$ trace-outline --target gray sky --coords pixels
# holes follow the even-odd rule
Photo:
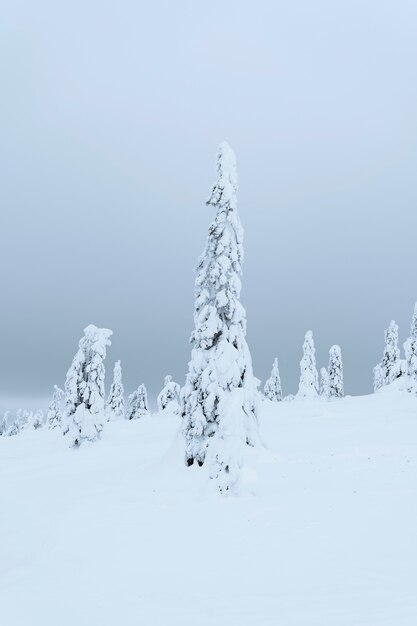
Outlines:
[[[383,331],[392,317],[400,324],[401,343],[406,337],[417,292],[416,270],[417,194],[417,4],[414,0],[376,1],[292,0],[281,1],[89,1],[3,0],[0,25],[0,272],[2,301],[0,394],[4,397],[48,394],[54,383],[62,384],[83,329],[89,322],[114,329],[107,365],[110,374],[115,359],[122,359],[126,392],[144,381],[155,394],[167,372],[183,382],[190,353],[188,340],[192,327],[194,277],[192,270],[204,246],[207,227],[214,215],[204,204],[214,180],[214,158],[218,142],[228,140],[237,154],[239,181],[239,210],[245,230],[245,259],[242,300],[247,310],[248,336],[256,375],[264,380],[277,354],[285,393],[296,391],[304,332],[313,329],[319,366],[326,364],[329,345],[339,343],[343,350],[346,392],[363,393],[371,389],[372,368],[383,350]]]

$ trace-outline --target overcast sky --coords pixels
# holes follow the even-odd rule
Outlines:
[[[3,0],[0,24],[0,268],[1,290],[0,393],[2,397],[48,395],[54,383],[62,385],[84,327],[91,322],[115,331],[106,363],[110,374],[115,360],[121,358],[127,393],[143,381],[156,394],[167,372],[183,383],[190,354],[188,340],[193,324],[194,265],[203,247],[213,211],[204,205],[215,177],[214,160],[218,143],[226,139],[236,151],[239,179],[239,211],[246,232],[242,302],[247,309],[248,335],[256,375],[264,381],[277,354],[285,393],[296,392],[304,332],[313,329],[319,366],[326,365],[329,346],[340,343],[344,360],[346,393],[358,394],[371,391],[373,365],[382,357],[384,329],[392,317],[399,323],[401,343],[406,337],[417,292],[417,3],[413,0],[345,0],[169,1]]]

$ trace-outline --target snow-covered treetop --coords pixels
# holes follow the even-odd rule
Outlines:
[[[414,311],[411,326],[410,332],[410,336],[414,339],[417,339],[417,302],[416,302],[414,307]]]
[[[103,360],[106,355],[106,347],[112,345],[109,339],[113,333],[111,330],[104,328],[99,328],[92,324],[89,324],[84,330],[84,337],[80,341],[80,347],[85,345],[87,341],[92,352],[97,353]]]
[[[236,193],[238,189],[238,185],[236,161],[235,155],[232,149],[227,142],[223,142],[219,145],[216,162],[216,168],[218,175],[218,179],[213,188],[211,196],[207,203],[209,205],[213,205],[217,207],[229,203],[233,203],[233,208],[236,208]]]
[[[241,288],[240,276],[242,272],[243,252],[243,229],[237,211],[237,200],[236,195],[237,185],[236,162],[234,153],[226,142],[220,144],[217,156],[217,171],[219,176],[213,188],[211,196],[207,203],[217,209],[215,218],[209,228],[209,234],[205,250],[198,262],[196,281],[195,328],[191,340],[195,348],[210,349],[220,337],[232,343],[237,341],[237,337],[241,332],[246,333],[245,311],[239,300]]]
[[[120,384],[121,382],[122,376],[121,361],[119,360],[115,362],[114,369],[114,375],[113,380],[114,384]]]

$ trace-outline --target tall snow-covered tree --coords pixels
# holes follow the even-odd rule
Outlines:
[[[120,360],[115,363],[114,370],[113,382],[110,388],[110,391],[107,403],[107,417],[109,421],[123,419],[125,418],[124,389],[122,381],[122,376],[121,363]]]
[[[246,313],[239,300],[243,257],[243,231],[237,210],[237,179],[235,155],[227,142],[219,145],[216,165],[218,177],[207,204],[216,211],[216,216],[209,228],[207,244],[198,264],[196,278],[194,323],[195,327],[191,336],[192,350],[188,373],[182,395],[183,432],[185,439],[185,458],[188,465],[195,463],[202,465],[210,448],[210,476],[215,480],[222,494],[235,490],[239,479],[242,447],[247,444],[254,445],[258,442],[257,391],[252,370],[251,356],[246,340]]]
[[[329,374],[326,368],[322,367],[320,371],[320,396],[326,399],[330,398],[329,397]]]
[[[374,367],[373,372],[374,377],[373,378],[373,382],[374,392],[378,391],[384,384],[384,380],[383,369],[380,363]]]
[[[329,398],[332,399],[340,398],[344,396],[343,368],[342,361],[341,350],[338,345],[335,345],[330,348],[329,355],[329,366],[328,370],[329,376]]]
[[[404,344],[405,355],[407,364],[407,372],[410,379],[408,387],[409,391],[417,393],[417,303],[416,301],[410,331],[410,335]]]
[[[278,364],[278,360],[279,359],[275,358],[273,364],[270,378],[266,382],[264,388],[264,393],[265,397],[272,401],[282,401],[282,392],[281,383]]]
[[[167,409],[174,414],[178,414],[180,409],[180,387],[178,383],[175,383],[170,375],[167,375],[164,380],[164,386],[157,399],[157,405],[159,411],[164,411]]]
[[[69,438],[70,446],[77,447],[84,441],[94,441],[100,437],[105,421],[105,388],[104,384],[105,376],[104,362],[106,355],[106,347],[111,345],[110,338],[112,331],[104,328],[98,328],[92,324],[84,328],[84,335],[79,344],[79,348],[68,371],[65,386],[65,412],[64,417],[65,423],[64,432]]]
[[[149,415],[149,409],[148,405],[147,392],[146,388],[144,384],[140,384],[137,390],[130,394],[128,398],[128,404],[126,414],[126,419],[131,420],[138,419],[145,416]]]
[[[383,381],[384,385],[391,383],[394,380],[400,375],[400,352],[398,346],[398,326],[393,319],[384,333],[385,337],[385,346],[381,364]]]
[[[303,398],[310,398],[317,397],[319,389],[317,367],[316,369],[315,349],[313,335],[312,331],[310,329],[305,335],[303,346],[303,356],[300,362],[300,380],[299,384],[298,397]]]
[[[61,402],[64,395],[64,391],[54,384],[54,390],[51,402],[48,408],[47,415],[48,428],[53,429],[57,427],[61,427],[62,415],[61,406]]]

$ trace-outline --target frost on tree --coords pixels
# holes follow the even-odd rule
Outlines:
[[[282,401],[282,392],[281,383],[278,364],[278,360],[279,359],[275,358],[273,364],[270,378],[266,382],[264,388],[264,394],[266,398],[272,401]]]
[[[178,414],[180,409],[179,400],[180,402],[180,386],[172,380],[172,376],[167,375],[164,380],[164,386],[162,390],[158,396],[157,401],[158,410],[163,411],[168,410],[173,413]]]
[[[54,390],[51,402],[48,408],[47,415],[48,428],[53,429],[61,426],[62,417],[61,404],[62,399],[64,394],[63,390],[56,385],[54,385]]]
[[[410,378],[410,382],[408,386],[408,390],[417,394],[417,302],[414,308],[414,312],[411,325],[410,335],[404,344],[405,355],[407,364],[407,373]]]
[[[209,228],[207,244],[198,264],[196,277],[194,322],[195,328],[191,336],[192,350],[186,382],[182,392],[183,431],[185,439],[185,458],[188,465],[204,463],[207,451],[210,446],[210,475],[215,478],[222,492],[231,491],[237,480],[241,454],[236,451],[247,444],[254,445],[258,442],[257,391],[252,370],[251,356],[246,341],[246,313],[239,300],[243,257],[243,231],[237,211],[237,179],[235,155],[227,143],[222,143],[219,147],[217,158],[218,179],[206,204],[216,210],[216,216]]]
[[[326,368],[322,367],[320,371],[320,396],[326,399],[330,398],[329,397],[329,374]]]
[[[400,352],[398,346],[398,325],[392,320],[389,325],[384,334],[385,336],[385,346],[381,364],[383,384],[386,385],[392,382],[401,375],[400,366]]]
[[[89,325],[84,330],[84,335],[79,344],[79,348],[68,371],[65,386],[65,411],[64,418],[65,422],[64,431],[70,442],[70,446],[79,446],[84,441],[94,441],[99,438],[103,428],[105,419],[105,389],[104,385],[105,373],[104,362],[106,355],[106,347],[111,345],[109,338],[112,334],[111,330]]]
[[[382,364],[378,364],[374,367],[373,372],[373,382],[374,392],[378,391],[384,384],[384,380],[383,369],[381,365]]]
[[[335,345],[330,348],[329,355],[329,366],[328,370],[329,376],[329,399],[335,399],[340,398],[344,396],[343,369],[341,351],[339,345]]]
[[[122,381],[122,375],[121,364],[120,360],[115,363],[114,369],[113,382],[111,386],[107,404],[107,417],[108,421],[123,419],[125,418],[124,389]]]
[[[140,384],[137,390],[130,394],[128,398],[128,405],[126,413],[126,418],[129,420],[139,419],[140,418],[149,415],[149,410],[147,396],[147,392],[146,388],[144,384]]]
[[[314,340],[312,331],[310,329],[305,335],[303,346],[303,356],[300,362],[300,380],[299,384],[298,397],[303,398],[310,398],[317,397],[319,388],[318,381],[318,375],[316,365]]]

